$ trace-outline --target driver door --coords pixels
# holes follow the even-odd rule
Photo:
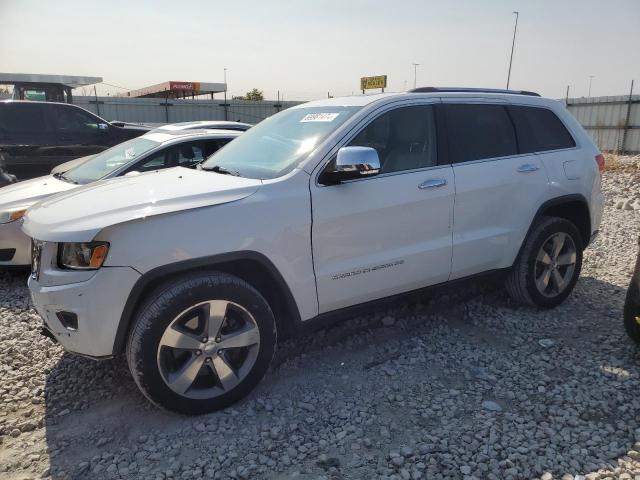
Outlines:
[[[452,166],[438,166],[434,107],[430,105],[415,105],[395,108],[376,117],[343,146],[368,146],[377,150],[381,165],[380,173],[375,176],[348,181],[335,185],[324,185],[313,182],[311,186],[313,222],[312,226],[313,252],[319,307],[321,313],[447,281],[451,270],[453,209],[455,189]]]

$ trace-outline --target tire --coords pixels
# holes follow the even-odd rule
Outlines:
[[[552,308],[563,302],[572,291],[579,277],[582,264],[583,241],[576,226],[566,219],[555,217],[542,217],[537,220],[525,241],[510,273],[506,281],[506,290],[513,299],[520,303],[541,308]],[[556,242],[563,245],[559,252],[555,253]]]
[[[126,353],[129,368],[136,383],[144,395],[154,404],[172,412],[191,415],[203,414],[227,407],[247,395],[260,381],[268,368],[274,354],[277,341],[276,323],[268,303],[258,291],[246,282],[234,276],[219,272],[201,272],[173,280],[157,289],[146,299],[138,310],[127,344]]]
[[[624,326],[627,334],[635,343],[640,344],[640,287],[636,282],[636,277],[635,275],[628,289],[624,306]]]

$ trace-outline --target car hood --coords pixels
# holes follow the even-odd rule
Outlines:
[[[45,241],[60,242],[68,241],[81,242],[91,241],[105,227],[130,221],[173,212],[221,204],[239,200],[255,193],[263,183],[259,180],[178,167],[169,169],[99,181],[39,203],[30,208],[24,218],[23,229],[30,237]]]
[[[72,189],[77,187],[77,185],[54,178],[51,174],[46,176],[40,177],[11,184],[0,189],[0,210],[4,210],[30,206],[52,195]]]

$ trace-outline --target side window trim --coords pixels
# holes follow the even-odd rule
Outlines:
[[[434,104],[436,125],[437,157],[437,165],[442,166],[447,166],[452,164],[450,160],[450,153],[448,131],[445,112],[443,107],[444,103]]]
[[[503,108],[509,119],[512,128],[516,143],[516,147],[517,155],[523,155],[520,139],[518,134],[518,130],[510,108],[510,105],[505,105]]]
[[[339,149],[347,145],[353,140],[366,128],[374,121],[390,111],[408,107],[431,106],[434,110],[434,116],[436,132],[436,164],[431,166],[415,169],[383,173],[366,178],[362,178],[345,181],[344,183],[349,183],[373,180],[394,175],[399,175],[442,168],[449,165],[441,165],[439,161],[440,149],[440,139],[438,125],[438,115],[436,107],[441,104],[441,98],[433,98],[426,101],[416,101],[387,104],[371,112],[364,118],[352,130],[336,143],[314,170],[314,182],[317,188],[324,188],[329,186],[321,184],[318,180],[330,163],[336,156]]]

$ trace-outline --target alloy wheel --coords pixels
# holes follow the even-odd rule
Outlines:
[[[180,395],[193,399],[208,399],[217,397],[233,389],[249,374],[257,358],[260,346],[260,331],[255,319],[246,309],[235,303],[224,300],[210,300],[193,306],[182,312],[169,324],[160,340],[157,353],[158,367],[163,380],[169,388]]]
[[[563,232],[557,232],[548,237],[543,243],[536,258],[534,274],[536,287],[539,293],[546,297],[555,297],[563,293],[570,286],[575,270],[577,258],[577,250],[574,241],[571,236]]]

